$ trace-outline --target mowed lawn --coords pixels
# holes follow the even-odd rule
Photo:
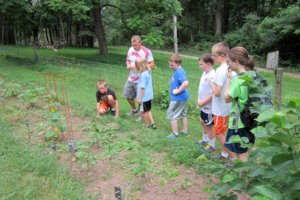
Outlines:
[[[6,80],[23,84],[27,84],[33,82],[43,84],[42,76],[44,72],[54,72],[65,77],[68,85],[68,92],[72,108],[79,111],[84,116],[95,116],[95,110],[96,98],[95,96],[97,80],[102,79],[107,80],[108,86],[114,89],[120,102],[121,114],[121,120],[126,121],[126,124],[130,130],[141,130],[142,124],[135,121],[135,118],[126,116],[126,112],[130,110],[128,103],[122,96],[123,88],[128,76],[128,72],[125,66],[125,60],[128,47],[109,47],[109,56],[98,56],[97,49],[67,48],[60,49],[56,52],[44,49],[38,50],[38,55],[40,60],[40,64],[32,64],[33,50],[29,47],[24,47],[0,46],[0,74]],[[166,141],[165,136],[171,133],[169,122],[166,119],[166,110],[161,108],[158,103],[153,105],[153,116],[158,126],[157,130],[151,132],[150,136],[143,136],[143,140],[151,140],[150,150],[165,153],[167,159],[176,164],[183,164],[191,167],[195,167],[194,161],[201,153],[195,143],[201,136],[202,131],[198,121],[199,120],[196,104],[199,80],[202,74],[198,67],[198,61],[190,58],[183,58],[183,66],[185,69],[190,83],[189,90],[191,97],[189,101],[188,129],[189,137],[180,138],[176,141]],[[153,51],[156,67],[153,73],[153,79],[155,94],[155,98],[160,98],[161,92],[168,89],[172,73],[168,66],[168,59],[170,55],[163,53]],[[284,77],[283,92],[284,98],[300,98],[300,80],[294,78]],[[267,73],[260,73],[267,79],[270,84],[274,84],[274,75]],[[82,188],[81,184],[75,181],[73,187]],[[8,55],[8,60],[3,56]],[[22,144],[19,140],[17,144]],[[59,190],[54,187],[54,191]],[[11,142],[13,146],[16,143]],[[68,195],[64,193],[62,195]]]

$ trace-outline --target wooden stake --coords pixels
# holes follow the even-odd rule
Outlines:
[[[277,68],[274,70],[275,74],[275,101],[277,109],[280,109],[281,108],[282,100],[282,83],[283,73],[283,69],[281,68]]]

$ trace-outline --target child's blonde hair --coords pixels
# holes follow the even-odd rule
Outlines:
[[[140,73],[145,71],[146,70],[150,70],[150,69],[148,65],[147,60],[144,58],[138,58],[135,62],[135,69],[137,73]]]

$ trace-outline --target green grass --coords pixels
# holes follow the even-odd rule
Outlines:
[[[44,200],[69,199],[84,199],[84,189],[83,184],[79,182],[70,176],[66,169],[58,167],[56,159],[54,155],[46,155],[43,150],[37,147],[28,147],[21,138],[16,137],[11,131],[11,127],[0,118],[0,172],[0,199],[11,200],[31,200],[35,199]]]
[[[3,56],[0,56],[0,75],[9,81],[24,84],[31,82],[37,82],[37,77],[42,77],[44,72],[54,72],[63,76],[67,79],[69,98],[72,106],[75,110],[79,110],[81,115],[91,116],[95,116],[95,110],[96,100],[95,96],[96,88],[96,81],[100,79],[106,80],[109,86],[115,90],[120,103],[121,118],[117,120],[122,128],[121,130],[130,146],[132,141],[137,142],[139,150],[144,148],[143,152],[148,156],[153,151],[162,152],[166,155],[166,159],[176,164],[183,164],[189,166],[195,166],[199,171],[203,171],[203,168],[196,159],[201,154],[198,147],[195,144],[197,138],[201,137],[202,130],[198,121],[198,117],[194,114],[198,112],[195,105],[197,97],[198,86],[201,73],[198,67],[197,60],[186,58],[183,59],[183,65],[186,71],[190,83],[189,90],[191,97],[188,104],[191,106],[188,117],[188,128],[190,135],[174,141],[167,141],[165,138],[171,131],[169,123],[166,119],[166,110],[162,110],[159,105],[155,104],[152,110],[154,118],[158,125],[158,129],[154,131],[142,128],[140,123],[135,122],[135,118],[129,117],[125,114],[130,108],[126,100],[122,98],[122,93],[124,85],[128,76],[128,72],[125,67],[125,59],[127,51],[127,47],[109,47],[110,54],[106,57],[97,55],[97,49],[68,48],[60,49],[58,52],[42,49],[38,51],[41,63],[33,66],[31,59],[33,58],[32,48],[26,47],[21,47],[1,46],[0,55],[5,55],[7,50],[7,55],[20,57],[17,59],[13,57],[7,59]],[[153,51],[154,55],[156,68],[153,72],[155,96],[161,91],[168,89],[171,76],[172,73],[168,66],[168,62],[169,55]],[[300,94],[299,79],[284,77],[283,94],[285,98],[300,98]],[[138,173],[145,171],[148,164],[142,160],[143,156],[138,151],[132,153],[136,158],[135,162],[141,163],[141,167],[134,170]],[[274,84],[274,74],[260,73],[267,79],[270,84]],[[115,119],[109,118],[104,118],[103,120],[110,121]],[[119,148],[115,143],[110,148]],[[40,154],[32,151],[31,155]],[[18,182],[18,187],[22,185],[22,182]],[[55,162],[53,161],[53,168],[55,168]],[[33,172],[39,170],[34,168]],[[37,189],[36,193],[41,192]],[[10,168],[5,167],[6,170]]]

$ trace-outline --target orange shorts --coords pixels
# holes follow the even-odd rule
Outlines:
[[[110,107],[110,106],[108,102],[104,102],[100,103],[99,111],[101,109],[104,109],[106,112]]]
[[[228,124],[229,116],[224,117],[220,116],[214,116],[214,133],[217,135],[225,134],[227,132],[228,128]]]

